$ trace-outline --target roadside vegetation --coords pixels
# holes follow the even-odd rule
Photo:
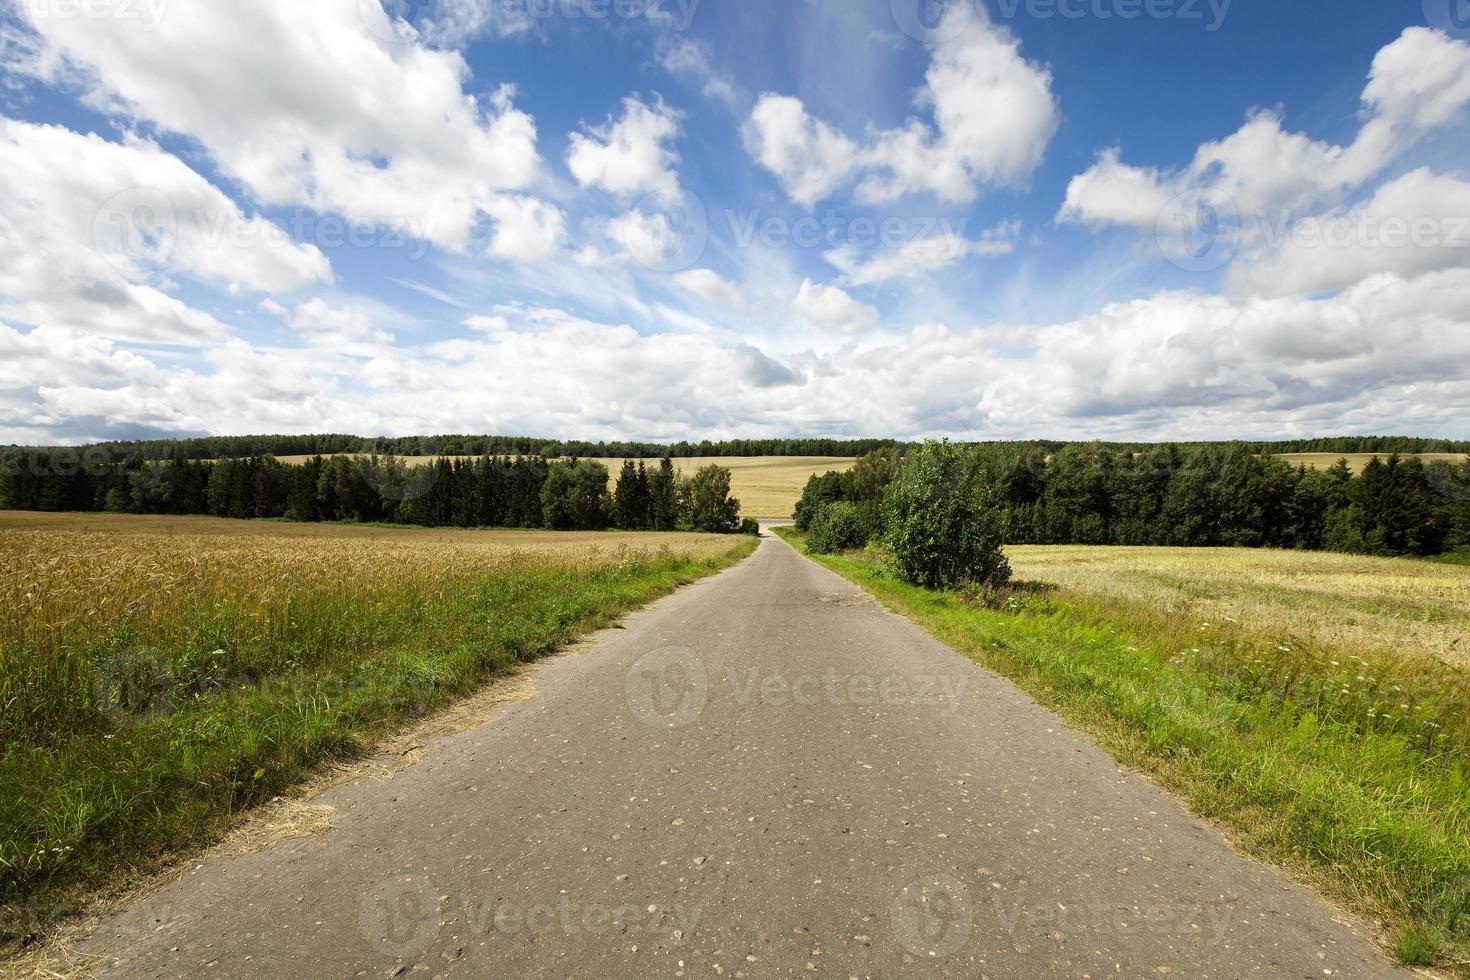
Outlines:
[[[323,763],[357,756],[393,727],[447,704],[485,682],[692,580],[734,563],[750,553],[754,542],[713,535],[402,531],[215,520],[6,514],[0,522],[0,787],[0,947],[14,947],[95,891],[119,884],[219,835],[241,811],[284,792]]]
[[[1194,810],[1231,828],[1244,848],[1292,868],[1340,901],[1381,919],[1402,962],[1447,966],[1470,976],[1470,682],[1465,645],[1470,626],[1470,571],[1450,563],[1266,549],[1015,545],[1005,478],[1016,475],[983,450],[931,442],[898,460],[869,457],[848,473],[814,478],[797,511],[797,526],[779,533],[952,646],[1006,676],[1085,731],[1123,763],[1147,772],[1184,798]],[[1211,529],[1248,527],[1234,483],[1201,483],[1188,467],[1182,479]],[[1344,490],[1353,521],[1374,520],[1373,532],[1355,540],[1396,541],[1397,511],[1361,508],[1375,498],[1372,462]],[[1464,529],[1463,500],[1451,492],[1432,506],[1445,516],[1444,538],[1453,542]],[[1087,472],[1063,460],[1040,496],[1042,511],[1071,497],[1058,473]],[[1402,463],[1380,461],[1379,479],[1403,480]],[[1273,467],[1234,456],[1225,462],[1259,474]]]

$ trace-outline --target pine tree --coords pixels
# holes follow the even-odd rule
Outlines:
[[[661,531],[671,531],[676,529],[678,522],[678,503],[675,470],[671,459],[666,456],[661,461],[658,471],[649,476],[649,496],[651,523],[654,529]]]

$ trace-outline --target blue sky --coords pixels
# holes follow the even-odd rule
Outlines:
[[[1459,0],[1407,4],[1196,0],[663,0],[324,0],[311,6],[268,0],[234,9],[195,0],[0,0],[0,441],[34,443],[162,434],[337,431],[392,435],[457,431],[654,439],[774,435],[1170,438],[1285,437],[1373,431],[1470,438],[1470,175],[1470,30]]]

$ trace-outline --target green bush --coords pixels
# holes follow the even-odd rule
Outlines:
[[[910,451],[884,498],[885,539],[896,574],[906,582],[935,589],[969,583],[990,586],[1002,585],[1010,579],[1010,566],[1002,551],[1005,532],[1004,514],[991,489],[980,474],[974,452],[958,445],[931,441]]]
[[[845,550],[864,546],[869,540],[868,529],[857,506],[849,502],[841,501],[820,505],[811,522],[807,542],[808,550],[818,554],[833,554]]]
[[[797,530],[804,533],[810,530],[813,521],[822,507],[827,504],[842,500],[844,495],[843,476],[840,472],[832,471],[825,474],[811,476],[795,508],[794,517]]]
[[[754,536],[758,536],[761,534],[759,521],[754,518],[744,518],[741,522],[739,533]]]

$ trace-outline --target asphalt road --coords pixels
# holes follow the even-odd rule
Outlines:
[[[773,538],[750,561],[635,614],[583,654],[554,658],[535,668],[536,697],[504,709],[487,724],[430,744],[422,761],[388,780],[358,779],[315,800],[336,809],[335,829],[251,855],[210,860],[104,924],[78,951],[98,957],[98,975],[134,977],[696,977],[1180,977],[1348,978],[1402,976],[1318,899],[1230,850],[1219,835],[1145,780],[1129,774],[1006,681],[980,668]]]

